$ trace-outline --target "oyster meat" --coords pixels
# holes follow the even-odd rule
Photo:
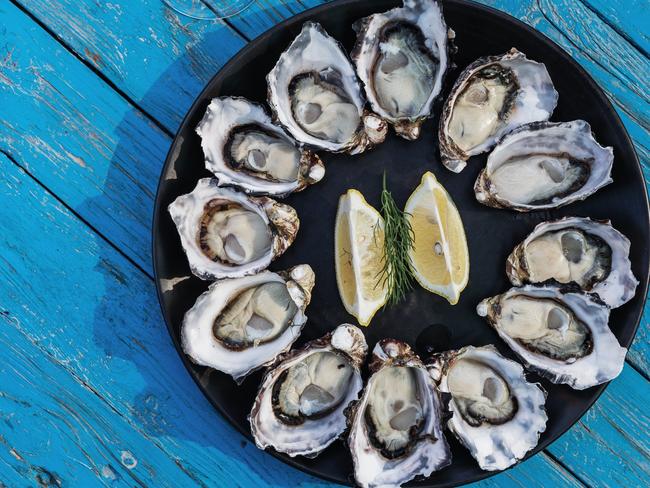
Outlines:
[[[272,108],[277,119],[299,142],[333,152],[359,153],[384,140],[387,129],[386,122],[376,115],[364,110],[365,101],[357,77],[350,61],[337,42],[317,23],[305,22],[301,32],[281,56],[273,69],[267,76],[269,104]]]
[[[460,75],[453,87],[444,105],[439,126],[439,143],[442,162],[450,171],[459,172],[464,168],[469,157],[485,152],[495,145],[498,139],[515,128],[527,123],[548,120],[556,106],[558,97],[545,65],[528,59],[524,54],[513,48],[504,55],[481,58],[470,64]]]
[[[489,156],[486,167],[479,174],[474,189],[478,201],[491,207],[508,208],[522,212],[534,210],[555,208],[586,198],[604,186],[612,182],[611,175],[613,160],[613,151],[611,147],[601,147],[594,138],[588,123],[581,120],[560,123],[546,122],[535,123],[519,127],[502,139]]]
[[[477,308],[477,313],[485,318],[507,344],[522,360],[529,367],[555,383],[564,383],[576,389],[585,389],[611,380],[621,373],[627,350],[620,345],[608,326],[609,308],[605,305],[592,300],[588,295],[580,293],[564,293],[557,287],[538,287],[526,286],[521,288],[513,288],[503,294],[483,300]]]
[[[289,352],[279,358],[267,371],[261,384],[249,418],[252,432],[257,446],[262,449],[269,447],[292,456],[300,455],[314,457],[340,437],[346,427],[345,409],[351,401],[356,400],[363,386],[360,369],[367,352],[367,346],[362,332],[354,325],[342,324],[332,332],[319,339],[310,342],[300,349]]]
[[[324,176],[324,165],[318,156],[312,152],[303,149],[281,129],[275,125],[262,107],[243,98],[233,97],[220,97],[212,100],[196,131],[200,136],[205,159],[206,168],[217,176],[219,186],[235,185],[248,193],[283,196],[316,182]]]
[[[436,355],[432,359],[429,370],[440,391],[452,395],[447,408],[452,415],[447,424],[449,428],[477,461],[481,469],[490,471],[506,469],[522,458],[538,444],[540,434],[546,429],[547,415],[545,409],[546,394],[542,386],[527,382],[521,365],[502,356],[493,345],[479,347],[469,346],[456,351],[450,351]]]
[[[611,226],[610,221],[597,221],[587,218],[570,217],[539,224],[527,238],[515,248],[507,260],[506,269],[509,278],[513,285],[538,284],[552,280],[561,284],[574,283],[584,291],[597,294],[602,301],[612,308],[618,307],[630,300],[634,295],[638,282],[632,273],[629,256],[630,242],[625,236]]]
[[[406,343],[390,339],[383,339],[375,346],[370,367],[372,373],[359,401],[352,405],[348,412],[350,431],[348,441],[354,464],[354,475],[357,483],[362,487],[376,487],[399,486],[417,476],[427,476],[451,463],[451,453],[442,429],[441,404],[432,379],[421,361]]]
[[[314,273],[309,265],[300,265],[283,272],[275,273],[266,271],[254,275],[216,281],[197,300],[192,308],[186,312],[181,329],[181,342],[183,350],[195,363],[221,371],[230,375],[239,383],[251,372],[271,362],[281,353],[289,349],[300,333],[307,320],[304,312],[310,301],[315,279]]]
[[[180,196],[169,205],[169,211],[175,223],[192,271],[197,276],[203,279],[210,279],[248,275],[266,268],[274,258],[282,254],[293,241],[298,231],[299,221],[297,214],[293,208],[267,197],[251,197],[231,189],[219,187],[216,179],[205,178],[199,180],[196,187],[191,193]]]
[[[449,65],[448,41],[454,32],[447,29],[440,4],[435,0],[404,0],[402,7],[375,14],[357,21],[353,26],[357,34],[357,41],[352,54],[359,77],[364,84],[366,96],[375,112],[393,125],[397,133],[404,138],[413,140],[418,138],[422,122],[431,115],[432,105],[441,90],[443,79]]]

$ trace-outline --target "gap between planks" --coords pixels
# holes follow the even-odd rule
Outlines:
[[[102,73],[93,65],[87,61],[62,39],[15,0],[11,0],[14,5],[90,70],[132,106],[140,112],[170,138],[173,138],[173,133],[162,124],[122,90],[117,87],[107,76]],[[7,156],[9,160],[20,168],[42,188],[68,210],[78,219],[106,242],[136,268],[153,281],[153,276],[142,268],[111,241],[86,220],[79,215],[74,209],[69,206],[21,165],[10,155],[3,151],[0,151]],[[614,30],[639,52],[647,57],[646,53],[632,40],[586,4],[584,5],[591,10],[606,24]],[[569,473],[581,483],[586,486],[585,482],[561,461],[547,450],[544,450],[547,456]],[[229,21],[224,19],[224,22],[230,29],[247,42],[251,39]],[[545,18],[559,31],[561,31],[550,18],[540,9]],[[627,362],[647,380],[648,378],[632,364]],[[568,37],[567,42],[573,44]]]

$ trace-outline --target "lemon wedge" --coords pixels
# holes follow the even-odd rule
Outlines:
[[[351,189],[340,197],[335,226],[335,262],[336,276],[339,293],[346,310],[357,318],[360,325],[367,326],[378,309],[386,303],[387,291],[379,276],[383,265],[384,245],[384,222],[378,211],[366,202],[362,194],[356,190]]]
[[[404,208],[414,233],[414,244],[409,254],[414,270],[416,280],[426,289],[445,298],[453,305],[457,303],[461,292],[467,286],[469,275],[469,255],[464,228],[459,212],[448,193],[431,172],[427,172],[423,176],[420,184],[410,196]]]

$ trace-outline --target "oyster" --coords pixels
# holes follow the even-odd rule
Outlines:
[[[192,271],[197,276],[203,279],[207,279],[242,276],[252,274],[266,268],[274,258],[282,254],[293,241],[298,231],[299,221],[297,214],[293,208],[267,197],[249,197],[242,193],[226,188],[220,188],[216,179],[205,178],[199,180],[196,187],[191,193],[180,196],[169,205],[169,211],[175,223]]]
[[[477,307],[477,313],[485,318],[500,336],[528,367],[556,383],[564,383],[576,389],[584,389],[609,381],[617,376],[622,370],[627,350],[620,345],[608,326],[609,308],[605,305],[592,300],[589,296],[581,293],[563,293],[558,287],[527,287],[513,288],[504,294],[483,300]]]
[[[387,129],[386,122],[376,115],[364,110],[365,101],[356,75],[350,61],[337,42],[317,23],[305,22],[301,32],[283,54],[267,77],[269,92],[269,103],[277,119],[299,142],[334,152],[359,153],[384,140]]]
[[[594,138],[588,123],[580,119],[569,122],[554,123],[550,122],[534,123],[517,128],[502,139],[489,156],[486,167],[480,173],[474,188],[477,200],[486,205],[499,208],[509,208],[520,211],[556,208],[588,197],[602,187],[612,182],[611,173],[613,158],[613,148],[600,146]]]
[[[261,106],[242,98],[232,97],[220,97],[212,100],[196,131],[201,137],[201,143],[205,157],[206,168],[217,176],[219,185],[236,185],[248,193],[284,196],[320,180],[324,175],[324,165],[318,156],[311,151],[303,150],[281,129],[273,124],[270,118]]]
[[[464,168],[469,157],[489,150],[500,137],[521,125],[532,122],[547,120],[556,107],[558,96],[544,64],[527,59],[524,54],[513,48],[503,55],[481,58],[470,64],[460,75],[453,87],[444,105],[439,126],[439,143],[442,162],[450,171],[459,172]]]
[[[350,431],[348,441],[354,464],[354,475],[357,483],[363,487],[399,486],[419,475],[427,476],[451,463],[451,453],[442,429],[441,404],[432,379],[421,361],[406,343],[390,339],[383,339],[375,346],[370,367],[372,374],[368,381],[360,400],[351,406],[348,411]]]
[[[447,409],[452,415],[447,424],[449,428],[477,461],[481,469],[490,471],[506,469],[524,457],[526,453],[537,445],[540,435],[546,428],[547,417],[545,409],[546,394],[541,385],[527,382],[521,365],[502,356],[493,345],[479,347],[468,346],[459,350],[435,355],[429,367],[430,373],[437,383],[440,391],[452,395]]]
[[[239,383],[251,372],[271,362],[281,353],[289,349],[299,335],[307,319],[304,313],[310,301],[315,279],[314,273],[309,265],[300,265],[283,272],[276,273],[265,271],[252,276],[215,281],[197,300],[192,308],[186,312],[181,329],[181,342],[183,350],[195,363],[221,371],[230,375]]]
[[[414,140],[418,138],[422,122],[431,115],[432,105],[442,88],[443,78],[449,65],[448,40],[454,32],[447,29],[440,4],[435,0],[404,0],[403,7],[372,15],[356,22],[353,27],[357,34],[357,41],[352,54],[359,77],[364,84],[366,96],[375,112],[393,125],[397,134],[407,139]]]
[[[594,293],[611,308],[617,307],[629,301],[634,295],[638,282],[632,272],[629,258],[630,242],[625,236],[612,227],[609,221],[595,221],[588,218],[570,217],[555,221],[540,223],[527,238],[515,248],[507,260],[506,269],[509,279],[516,287],[529,283],[537,284],[552,280],[561,284],[575,283],[584,291]]]
[[[344,410],[352,400],[356,400],[363,386],[360,369],[367,352],[367,346],[362,332],[354,325],[342,324],[332,332],[319,339],[310,342],[300,349],[292,351],[281,357],[268,370],[261,384],[249,418],[252,432],[257,446],[262,449],[269,447],[292,456],[300,455],[314,457],[341,436],[347,426]]]

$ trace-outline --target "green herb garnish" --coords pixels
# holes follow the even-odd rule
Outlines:
[[[387,288],[387,300],[386,305],[391,306],[401,302],[408,292],[413,289],[413,268],[408,253],[413,246],[414,234],[406,213],[397,206],[392,195],[387,189],[386,180],[386,175],[384,171],[381,198],[381,211],[384,221],[384,255],[382,261],[382,269],[378,276],[382,285]]]

